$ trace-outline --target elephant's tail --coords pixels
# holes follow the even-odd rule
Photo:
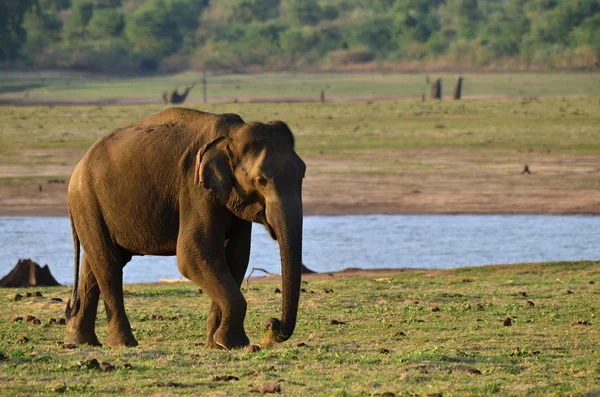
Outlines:
[[[72,295],[68,302],[66,306],[65,313],[67,319],[69,319],[77,313],[79,308],[78,289],[79,280],[80,258],[80,241],[76,230],[71,212],[69,211],[69,215],[72,231],[73,240],[74,248],[74,279]]]

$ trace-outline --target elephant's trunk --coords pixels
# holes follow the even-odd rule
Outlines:
[[[276,319],[270,319],[265,327],[273,340],[277,342],[282,342],[290,338],[294,331],[296,323],[301,283],[303,214],[301,198],[301,194],[295,194],[290,198],[289,196],[277,202],[267,204],[266,217],[269,225],[275,233],[279,244],[281,258],[283,287],[282,296],[282,319],[281,323]]]

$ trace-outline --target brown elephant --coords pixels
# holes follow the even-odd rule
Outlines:
[[[100,345],[94,330],[100,293],[105,303],[108,325],[108,345],[137,346],[124,308],[122,270],[133,255],[176,255],[180,273],[201,287],[212,300],[207,323],[207,346],[226,348],[242,347],[250,343],[243,327],[247,305],[240,288],[249,260],[252,221],[263,224],[280,248],[283,281],[282,320],[269,319],[266,326],[275,341],[286,341],[295,329],[301,280],[303,212],[301,190],[306,166],[294,150],[294,138],[288,126],[282,121],[246,123],[236,114],[212,114],[184,108],[170,108],[125,128],[109,133],[94,144],[75,168],[69,184],[68,203],[75,249],[75,272],[73,294],[65,310],[68,319],[66,341]],[[80,244],[85,249],[79,272]]]

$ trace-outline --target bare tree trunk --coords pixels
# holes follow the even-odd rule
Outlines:
[[[462,89],[462,85],[463,79],[460,75],[459,77],[457,77],[455,86],[454,90],[453,99],[455,100],[459,100],[461,99]]]
[[[203,96],[204,102],[206,105],[207,101],[207,83],[206,74],[206,70],[204,70],[203,73],[202,81],[203,89]]]
[[[442,98],[442,79],[438,77],[431,86],[431,94],[430,92],[431,99],[436,99],[441,100]]]

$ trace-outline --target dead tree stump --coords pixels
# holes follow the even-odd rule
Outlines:
[[[435,99],[440,100],[442,99],[442,80],[443,79],[439,78],[435,80],[431,86],[431,90],[430,95],[431,99]]]
[[[10,288],[19,287],[44,286],[61,286],[52,275],[47,265],[42,267],[30,259],[21,259],[13,269],[13,270],[0,280],[0,287]]]
[[[462,85],[463,79],[460,75],[459,77],[457,77],[453,95],[453,99],[455,100],[459,100],[461,99],[462,91]]]
[[[162,95],[163,101],[166,104],[182,104],[186,99],[191,89],[195,86],[195,82],[193,84],[185,88],[184,92],[180,94],[178,93],[178,89],[176,88],[169,93],[165,91]]]

